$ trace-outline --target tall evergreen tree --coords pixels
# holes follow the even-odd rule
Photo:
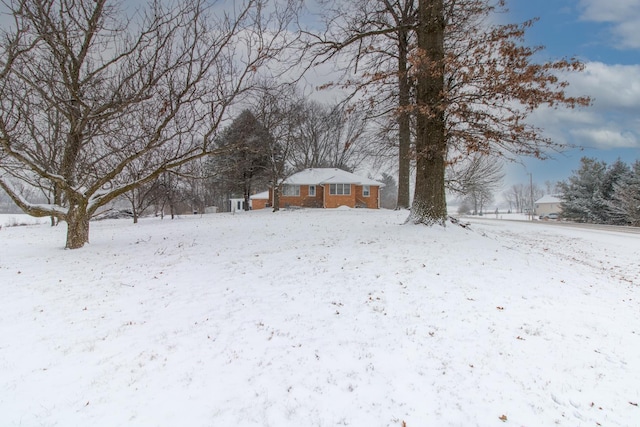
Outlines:
[[[627,174],[625,174],[617,181],[613,185],[613,192],[608,203],[608,210],[611,223],[615,224],[624,225],[640,226],[640,160],[637,160],[629,170]]]
[[[587,222],[600,222],[606,209],[606,205],[602,197],[602,187],[605,177],[607,169],[606,163],[593,158],[582,157],[581,161],[580,168],[572,174],[567,181],[559,183],[559,187],[562,193],[562,213],[565,218],[572,220]]]
[[[387,209],[392,209],[396,208],[397,196],[399,189],[395,179],[392,175],[383,172],[381,178],[377,180],[385,184],[385,185],[381,190],[380,203],[380,207]]]
[[[265,181],[267,174],[269,163],[271,136],[268,131],[249,110],[244,110],[221,134],[217,140],[217,145],[225,154],[214,157],[209,167],[213,169],[212,173],[220,179],[233,192],[241,193],[245,200],[245,210],[249,209],[250,197],[255,186],[260,180]]]

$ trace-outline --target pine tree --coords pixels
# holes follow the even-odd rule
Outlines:
[[[233,192],[241,192],[245,200],[245,210],[249,209],[249,203],[253,188],[258,181],[266,178],[269,161],[271,136],[268,131],[255,117],[249,110],[244,110],[221,134],[217,141],[218,147],[226,152],[224,154],[214,157],[210,166],[213,172],[222,182],[226,183],[226,187]]]
[[[633,165],[631,169],[617,181],[613,185],[613,191],[610,199],[608,203],[608,208],[610,219],[612,224],[640,226],[640,162],[638,159]]]
[[[597,222],[604,223],[613,223],[614,221],[611,214],[612,213],[610,208],[615,190],[615,188],[624,182],[631,173],[630,167],[620,159],[618,159],[608,167],[602,183],[598,201],[598,206],[602,207],[601,211],[598,212],[599,216]]]
[[[562,194],[562,210],[563,216],[567,219],[584,222],[600,222],[607,204],[602,200],[602,186],[606,174],[607,166],[605,162],[600,162],[593,158],[584,157],[580,160],[581,165],[568,180],[559,184]]]

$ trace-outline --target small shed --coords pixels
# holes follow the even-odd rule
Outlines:
[[[229,206],[229,212],[235,212],[244,211],[245,209],[245,199],[243,198],[230,198],[228,208]],[[251,209],[251,201],[250,199],[249,209]]]

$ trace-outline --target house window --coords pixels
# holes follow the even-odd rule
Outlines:
[[[363,185],[363,197],[369,197],[370,195],[370,186],[368,185]]]
[[[351,185],[352,184],[330,184],[330,194],[333,195],[350,195]]]
[[[316,195],[316,186],[314,185],[309,185],[309,191],[308,193],[310,197],[315,197]]]
[[[284,185],[283,188],[283,195],[286,196],[300,196],[300,186],[298,185]]]

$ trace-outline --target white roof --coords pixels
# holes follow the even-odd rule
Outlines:
[[[562,201],[561,199],[555,196],[551,195],[546,195],[541,198],[535,201],[535,203],[561,203]]]
[[[334,168],[309,168],[295,174],[284,180],[284,184],[297,185],[318,185],[336,183],[364,185],[370,185],[384,187],[385,184],[368,178],[362,177],[340,169]]]
[[[254,200],[255,199],[269,199],[269,191],[263,191],[265,192],[257,193],[255,194],[250,196],[250,199]]]

